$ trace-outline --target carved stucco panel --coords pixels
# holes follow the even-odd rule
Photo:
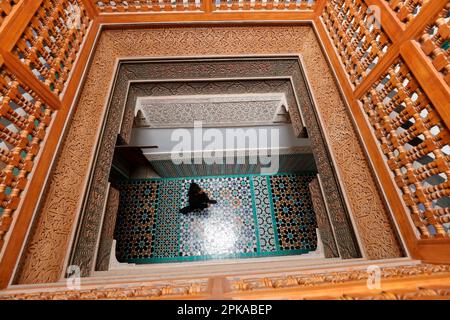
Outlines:
[[[373,259],[400,256],[401,249],[390,224],[389,218],[349,118],[330,71],[322,54],[312,29],[308,26],[244,26],[240,27],[193,27],[157,29],[105,30],[99,40],[98,46],[64,143],[49,182],[50,185],[46,194],[18,272],[17,283],[49,282],[58,280],[61,274],[65,256],[68,249],[75,217],[79,209],[87,177],[90,161],[93,154],[106,104],[107,97],[116,58],[123,57],[152,56],[176,56],[266,54],[302,54],[304,59],[321,116],[325,121],[325,131],[334,153],[356,224],[357,229],[368,257]],[[385,236],[379,237],[381,231]]]

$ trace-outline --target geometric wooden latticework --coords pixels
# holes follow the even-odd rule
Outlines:
[[[339,54],[348,76],[353,85],[358,85],[371,71],[386,53],[390,44],[388,37],[380,27],[378,22],[374,15],[373,9],[369,9],[367,5],[361,0],[331,0],[326,3],[323,14],[325,24],[328,32]]]
[[[48,0],[44,0],[29,23],[16,45],[13,52],[33,73],[38,79],[47,85],[54,94],[58,95],[63,91],[65,83],[71,70],[85,34],[89,25],[89,19],[85,11],[84,6],[80,0],[60,0],[56,1]]]
[[[45,136],[47,127],[51,120],[52,110],[47,107],[38,96],[25,85],[16,80],[12,74],[2,67],[0,71],[0,189],[0,250],[3,243],[5,234],[8,230],[12,220],[12,216],[19,203],[21,193],[27,185],[27,176],[33,167],[33,160],[39,151],[41,142]]]
[[[449,56],[450,50],[450,2],[448,2],[446,6],[432,23],[428,24],[419,40],[423,52],[429,57],[436,70],[442,74],[448,86],[450,86],[450,60]]]
[[[28,184],[28,176],[35,168],[35,159],[41,149],[40,144],[46,136],[46,130],[51,121],[54,110],[59,109],[61,102],[59,96],[64,89],[91,21],[81,0],[38,0],[32,2],[24,0],[20,1],[2,1],[0,5],[1,21],[6,26],[0,34],[0,111],[0,250],[2,249],[5,238],[15,217],[15,212],[22,200],[22,192]]]
[[[450,133],[448,129],[411,72],[402,60],[398,60],[388,70],[373,86],[372,88],[361,100],[388,164],[395,177],[395,182],[402,192],[404,201],[410,210],[412,219],[419,230],[423,238],[436,237],[450,237],[450,233],[443,225],[450,222]]]
[[[416,17],[425,3],[433,0],[383,0],[388,2],[393,11],[396,12],[397,16],[401,22],[408,24]]]
[[[0,26],[1,26],[5,18],[10,14],[12,9],[20,0],[2,0],[4,1],[0,1]]]

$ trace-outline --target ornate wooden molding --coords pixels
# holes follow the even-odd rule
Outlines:
[[[323,245],[324,245],[324,253],[326,258],[339,257],[339,254],[329,217],[328,212],[326,207],[325,198],[322,192],[319,181],[319,175],[315,179],[310,182],[309,187],[311,198],[316,216],[317,223]]]

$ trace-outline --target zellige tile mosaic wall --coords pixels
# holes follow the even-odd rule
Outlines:
[[[155,263],[270,256],[300,254],[315,250],[317,245],[315,216],[309,194],[308,184],[316,174],[302,173],[303,174],[257,175],[248,175],[184,178],[129,180],[120,183],[120,204],[115,233],[117,258],[120,262],[141,263]],[[211,199],[216,199],[217,203],[204,210],[185,214],[179,213],[179,209],[187,205],[187,193],[191,182],[196,182],[206,191]]]

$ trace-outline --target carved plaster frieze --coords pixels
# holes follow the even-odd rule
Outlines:
[[[173,107],[169,106],[170,116],[165,113],[160,118],[165,120],[157,122],[157,127],[167,127],[182,122],[184,127],[191,126],[194,120],[201,120],[206,128],[216,125],[223,126],[253,124],[265,124],[279,122],[279,113],[282,113],[283,122],[291,122],[295,133],[299,137],[305,137],[304,126],[299,117],[292,119],[292,114],[299,109],[298,102],[291,87],[288,79],[276,79],[264,78],[256,80],[245,79],[244,68],[240,68],[237,80],[216,80],[212,78],[194,81],[159,81],[153,78],[151,82],[142,81],[129,83],[126,102],[119,101],[126,104],[124,117],[121,126],[120,137],[122,142],[129,143],[132,127],[140,126],[142,115],[144,125],[152,124],[150,118],[154,116],[154,110],[148,109],[148,116],[143,109],[138,116],[136,112],[136,106],[142,101],[166,99],[163,97],[171,97],[171,100],[177,100],[194,95],[199,96],[241,96],[265,102],[267,106],[257,106],[257,102],[248,101],[240,105],[240,110],[235,109],[236,105],[228,105],[226,109],[217,105],[222,111],[206,110],[195,113],[191,112],[187,115],[187,111],[195,111],[186,109],[185,104]],[[191,69],[185,68],[185,73],[178,76],[183,78],[196,76],[197,69]],[[266,96],[278,96],[278,101],[271,100],[272,106],[267,105]],[[123,69],[130,70],[140,64],[129,64],[123,65]],[[149,72],[158,66],[148,64]],[[195,68],[199,68],[198,63],[194,63]],[[174,61],[179,67],[183,66]],[[246,61],[247,65],[253,61]],[[224,65],[220,62],[218,67]],[[142,64],[139,68],[145,68]],[[211,62],[215,67],[215,62]]]

